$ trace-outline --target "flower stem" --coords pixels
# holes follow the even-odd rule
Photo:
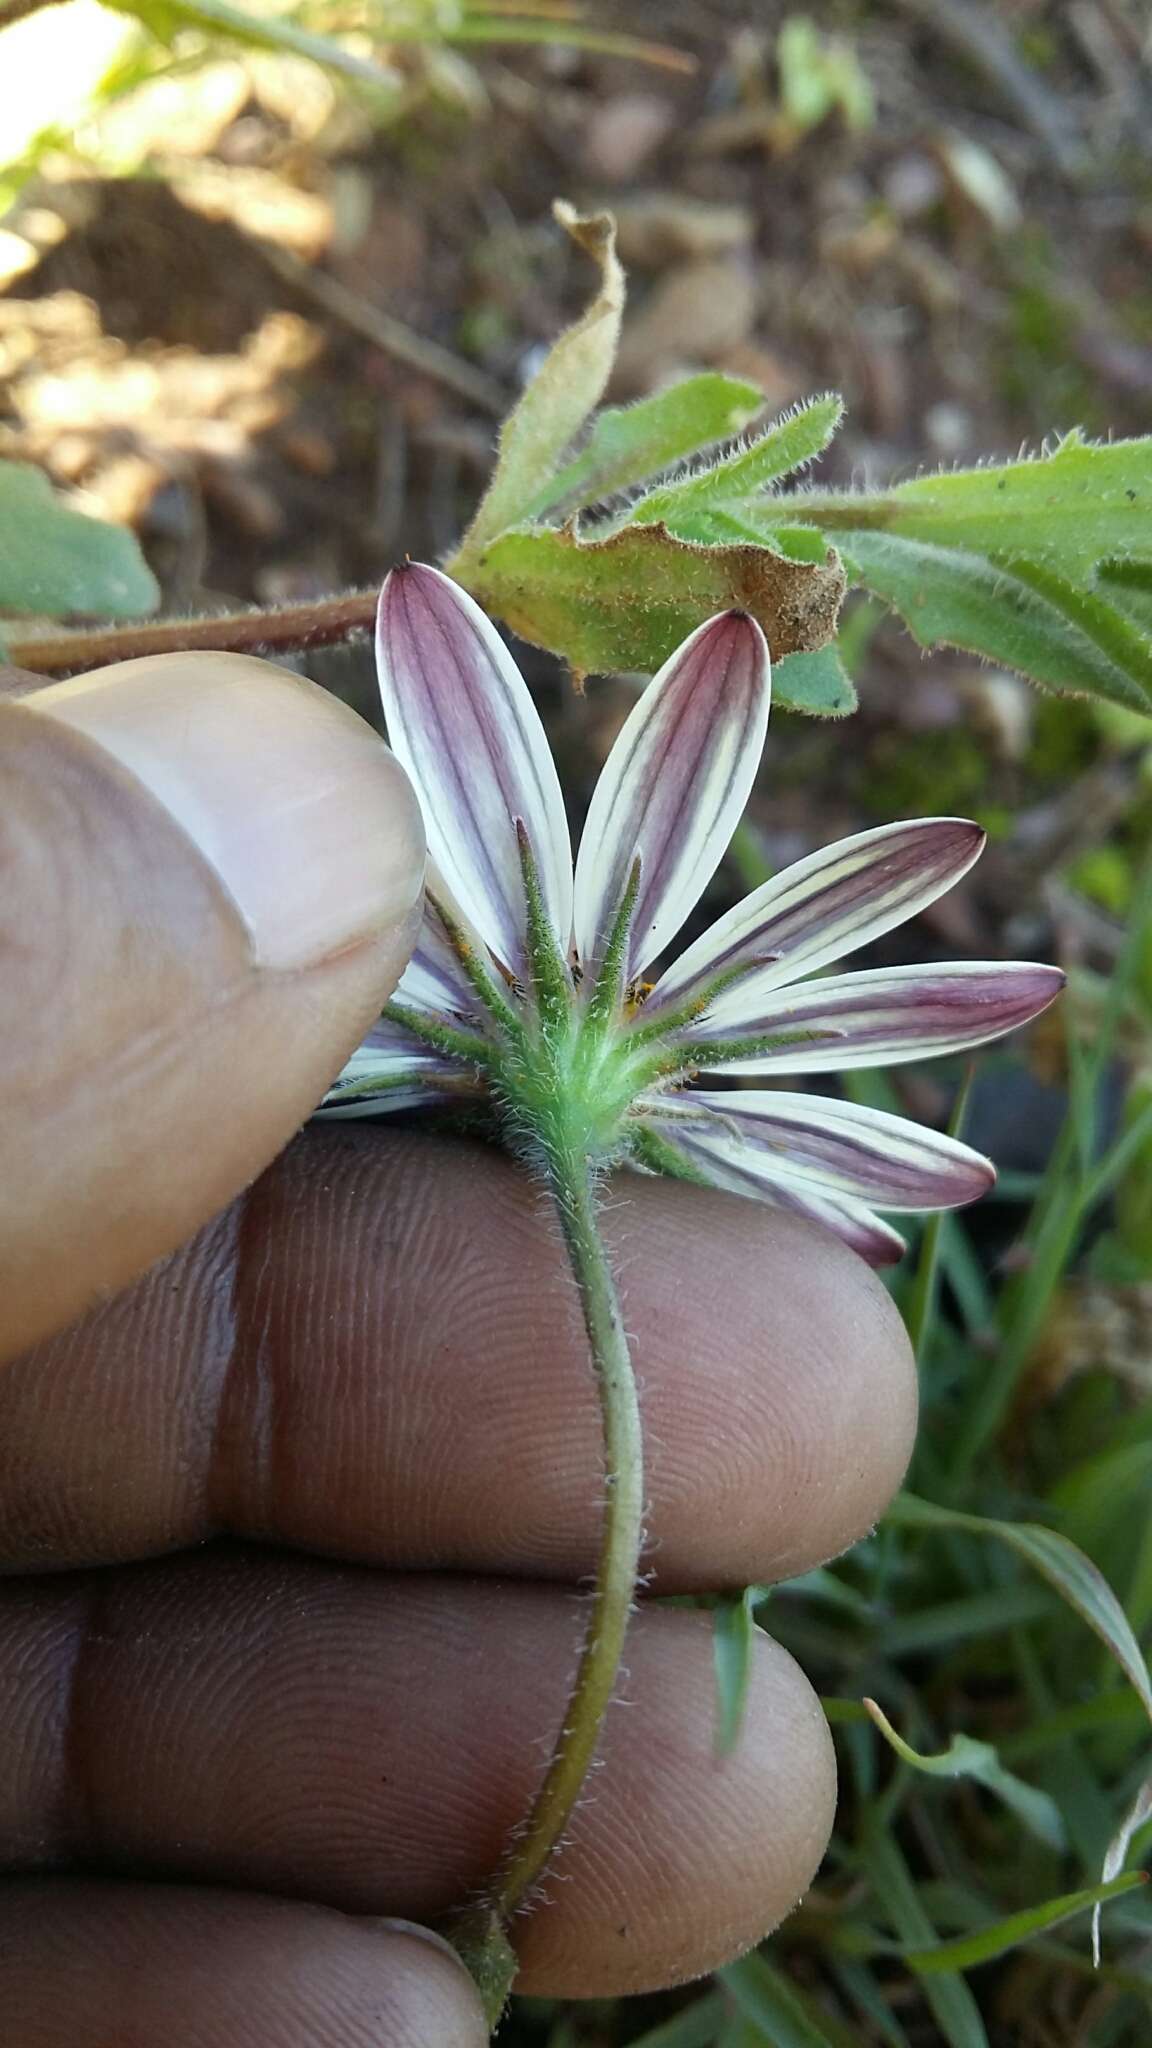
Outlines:
[[[552,1157],[548,1161],[551,1187],[580,1299],[599,1391],[605,1460],[605,1501],[599,1558],[586,1635],[560,1737],[527,1822],[500,1877],[496,1897],[502,1917],[515,1912],[545,1870],[569,1822],[599,1742],[603,1720],[614,1691],[636,1585],[643,1530],[643,1445],[636,1385],[614,1279],[598,1223],[592,1171],[586,1157]]]
[[[643,1532],[643,1446],[636,1385],[613,1274],[598,1223],[593,1170],[583,1148],[554,1145],[546,1149],[547,1174],[579,1296],[599,1393],[604,1451],[605,1501],[599,1558],[585,1638],[561,1730],[534,1804],[486,1900],[464,1911],[450,1932],[478,1983],[490,2024],[496,2025],[514,1978],[515,1962],[506,1927],[546,1871],[565,1834],[599,1744],[604,1718],[615,1688],[635,1590]]]

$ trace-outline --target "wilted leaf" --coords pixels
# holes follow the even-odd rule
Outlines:
[[[1148,1777],[1140,1786],[1135,1798],[1108,1844],[1102,1868],[1102,1880],[1106,1886],[1116,1879],[1122,1871],[1131,1841],[1140,1828],[1152,1818],[1152,1777]],[[1092,1922],[1092,1939],[1094,1962],[1100,1963],[1100,1907],[1097,1903]]]
[[[57,496],[41,471],[30,465],[0,461],[0,610],[58,618],[76,614],[130,618],[151,612],[158,602],[159,590],[131,532],[70,510]]]
[[[601,398],[614,363],[625,296],[624,276],[615,254],[615,229],[610,215],[583,217],[563,202],[555,202],[554,215],[599,267],[601,280],[597,294],[580,318],[559,337],[501,430],[498,457],[492,481],[448,571],[473,588],[469,572],[477,556],[492,539],[525,520],[529,508],[551,482],[557,466]]]
[[[713,371],[684,379],[632,406],[608,409],[599,415],[583,450],[542,488],[520,517],[534,520],[558,505],[584,506],[642,483],[676,463],[740,432],[764,403],[758,386]]]
[[[961,1971],[984,1963],[1085,1911],[1140,1887],[1146,1881],[1143,1873],[1134,1872],[1106,1884],[1055,1897],[1026,1910],[1000,1920],[976,1933],[926,1948],[903,1950],[903,1961],[920,1974]]]
[[[653,491],[631,508],[627,519],[634,524],[666,523],[674,532],[692,539],[700,536],[692,523],[706,513],[743,506],[749,498],[812,461],[826,448],[843,416],[843,402],[837,394],[827,394],[806,402],[780,419],[749,445],[712,466]]]
[[[582,541],[571,528],[504,533],[461,578],[479,602],[528,640],[563,655],[577,672],[655,671],[686,635],[712,614],[737,606],[749,612],[764,628],[774,659],[823,647],[833,636],[844,587],[843,571],[833,555],[824,565],[792,562],[763,547],[744,545],[710,548],[683,542],[661,526],[624,528],[602,540]],[[788,703],[786,667],[777,701]]]
[[[1057,1852],[1066,1848],[1066,1832],[1058,1807],[1050,1796],[1015,1776],[1002,1763],[994,1747],[962,1733],[954,1734],[947,1750],[934,1754],[919,1753],[904,1740],[874,1700],[866,1699],[862,1702],[874,1724],[904,1762],[921,1773],[948,1779],[969,1778],[981,1784],[1003,1801],[1038,1839]]]

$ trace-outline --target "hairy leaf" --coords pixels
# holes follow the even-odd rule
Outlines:
[[[615,226],[609,214],[583,217],[561,201],[553,209],[556,218],[600,268],[600,289],[581,317],[559,337],[502,428],[495,474],[448,571],[474,590],[468,571],[488,542],[524,520],[553,477],[555,469],[602,396],[614,362],[624,303],[624,276],[615,253]]]
[[[1096,585],[1102,595],[1125,614],[1138,629],[1152,642],[1152,560],[1103,560],[1096,570]]]
[[[58,618],[78,614],[106,617],[135,617],[152,612],[158,601],[158,587],[131,532],[76,512],[62,503],[41,471],[30,465],[0,461],[0,610]]]
[[[1049,454],[1011,464],[922,476],[900,483],[881,495],[804,491],[793,510],[827,530],[880,532],[982,555],[1020,555],[1046,564],[1072,581],[1084,581],[1102,559],[1152,554],[1152,437],[1093,444],[1072,432]]]
[[[822,565],[793,562],[761,546],[702,547],[679,540],[662,527],[626,527],[602,540],[581,540],[571,528],[506,533],[460,576],[477,600],[526,639],[562,654],[579,673],[631,670],[653,673],[677,645],[709,615],[734,607],[746,610],[764,628],[774,660],[823,648],[833,636],[845,579],[834,554]],[[782,667],[777,702],[789,703],[787,669]],[[816,695],[811,675],[799,679],[800,694]]]
[[[835,642],[816,650],[791,654],[782,658],[774,669],[773,682],[775,700],[778,705],[822,717],[840,718],[856,710],[858,700],[854,685],[844,665]]]
[[[542,487],[522,516],[534,520],[557,506],[585,506],[641,484],[675,464],[740,432],[762,407],[764,397],[756,385],[714,371],[687,378],[631,406],[607,409],[598,416],[583,450]]]
[[[828,394],[806,402],[777,421],[749,445],[712,466],[651,492],[628,512],[630,523],[650,524],[662,520],[675,531],[683,532],[683,521],[720,508],[737,507],[757,493],[812,461],[827,447],[843,416],[843,402],[837,394]]]
[[[1045,566],[1016,559],[1008,561],[890,533],[832,530],[826,535],[840,549],[859,582],[898,611],[922,647],[952,646],[993,660],[1059,692],[1097,695],[1142,712],[1152,708],[1152,646],[1121,612],[1103,598],[1073,584]]]

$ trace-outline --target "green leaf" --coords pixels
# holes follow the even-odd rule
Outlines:
[[[76,614],[106,617],[137,617],[155,610],[160,592],[131,532],[76,512],[62,503],[41,471],[30,465],[0,461],[0,611],[60,618]]]
[[[977,1933],[924,1948],[903,1950],[903,1960],[920,1975],[965,1970],[993,1959],[1085,1911],[1140,1887],[1146,1880],[1143,1872],[1133,1872],[1101,1885],[1055,1897],[1026,1910],[1003,1919]]]
[[[935,1931],[895,1839],[889,1832],[878,1807],[870,1809],[863,1827],[864,1860],[877,1898],[892,1926],[909,1946],[934,1943]],[[923,1989],[947,2048],[989,2048],[988,2038],[974,1997],[961,1975],[927,1973]]]
[[[740,432],[763,405],[763,395],[756,385],[712,371],[683,380],[633,405],[601,412],[582,451],[543,487],[525,508],[522,518],[534,520],[558,505],[584,506],[640,484],[674,464]]]
[[[792,562],[760,546],[705,548],[681,541],[661,527],[625,527],[604,539],[582,541],[570,527],[506,533],[457,573],[476,599],[529,641],[562,655],[578,673],[630,670],[653,673],[689,632],[715,613],[736,606],[749,612],[764,628],[774,660],[823,647],[833,636],[845,580],[834,555],[823,565]],[[789,704],[787,668],[782,665],[776,701]],[[813,692],[812,678],[801,676],[801,688]]]
[[[645,2034],[633,2044],[633,2048],[713,2048],[723,2026],[725,2018],[725,2005],[720,1995],[712,1992],[668,2021]]]
[[[962,550],[887,533],[828,529],[827,533],[864,586],[899,612],[921,647],[952,646],[995,661],[1057,691],[1098,696],[1146,712],[1152,705],[1152,647],[1114,606],[1034,563],[999,561]]]
[[[753,1953],[718,1971],[717,1976],[743,2016],[753,2024],[759,2039],[775,2048],[853,2048],[852,2036],[831,2016],[823,2013],[805,1994],[761,1954]]]
[[[899,1734],[875,1701],[866,1698],[863,1704],[873,1722],[902,1761],[921,1773],[948,1779],[966,1778],[977,1782],[1001,1799],[1037,1839],[1056,1852],[1067,1847],[1066,1831],[1058,1806],[1050,1796],[1013,1775],[1002,1763],[994,1747],[962,1733],[954,1734],[946,1751],[927,1755],[916,1751]]]
[[[614,363],[624,303],[624,276],[615,253],[615,226],[610,214],[582,217],[564,202],[556,202],[553,211],[557,219],[600,269],[600,289],[581,317],[558,338],[501,430],[498,457],[492,480],[448,572],[470,587],[468,571],[488,542],[521,522],[553,478],[555,469],[602,396]]]
[[[900,1493],[889,1508],[889,1517],[901,1526],[964,1530],[1001,1541],[1011,1547],[1045,1578],[1106,1645],[1152,1717],[1152,1688],[1144,1658],[1122,1607],[1104,1577],[1088,1557],[1064,1536],[1040,1524],[1000,1521],[945,1508],[907,1493]]]
[[[742,1724],[750,1676],[756,1629],[753,1611],[756,1602],[763,1597],[763,1589],[755,1585],[747,1587],[739,1597],[719,1599],[713,1611],[713,1662],[717,1693],[718,1719],[716,1749],[719,1756],[728,1755],[737,1742]]]
[[[878,532],[980,555],[1016,555],[1043,562],[1072,581],[1086,581],[1100,560],[1152,554],[1152,437],[1093,444],[1073,432],[1052,453],[1008,465],[926,475],[900,483],[884,494],[804,493],[796,509],[823,528]]]
[[[1152,560],[1104,560],[1097,566],[1096,585],[1108,601],[1125,613],[1132,623],[1152,641]]]
[[[191,28],[250,47],[300,56],[394,97],[396,84],[390,73],[374,62],[358,56],[330,38],[308,32],[281,15],[256,16],[226,0],[107,0],[107,4],[115,11],[135,19],[161,41],[169,44],[180,30]]]
[[[823,717],[839,718],[854,712],[858,702],[855,686],[845,668],[835,642],[817,650],[786,655],[775,667],[773,674],[773,693],[777,705]]]
[[[684,524],[720,507],[738,506],[758,492],[814,460],[827,447],[843,416],[843,402],[837,394],[827,394],[806,402],[777,421],[748,446],[712,466],[647,494],[628,514],[629,523],[649,524],[664,521],[673,531],[696,537]]]

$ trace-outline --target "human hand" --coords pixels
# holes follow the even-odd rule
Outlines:
[[[294,677],[228,656],[136,664],[0,704],[0,1358],[0,1741],[0,2040],[46,2048],[472,2048],[485,2034],[468,1980],[444,1948],[380,1917],[434,1920],[482,1886],[529,1800],[565,1702],[599,1530],[599,1430],[578,1315],[542,1203],[518,1169],[481,1148],[369,1124],[314,1127],[236,1200],[306,1116],[399,977],[421,883],[420,826],[397,768],[360,721]],[[792,1217],[720,1193],[629,1177],[604,1217],[634,1338],[650,1456],[650,1594],[765,1580],[801,1571],[864,1532],[900,1479],[914,1421],[907,1341],[881,1287],[841,1245]],[[574,1996],[633,1991],[699,1974],[760,1937],[798,1896],[823,1852],[834,1794],[830,1744],[815,1700],[790,1658],[761,1639],[739,1747],[716,1759],[707,1618],[648,1606],[634,1621],[622,1703],[610,1713],[598,1770],[543,1903],[520,1924],[521,1989]]]

